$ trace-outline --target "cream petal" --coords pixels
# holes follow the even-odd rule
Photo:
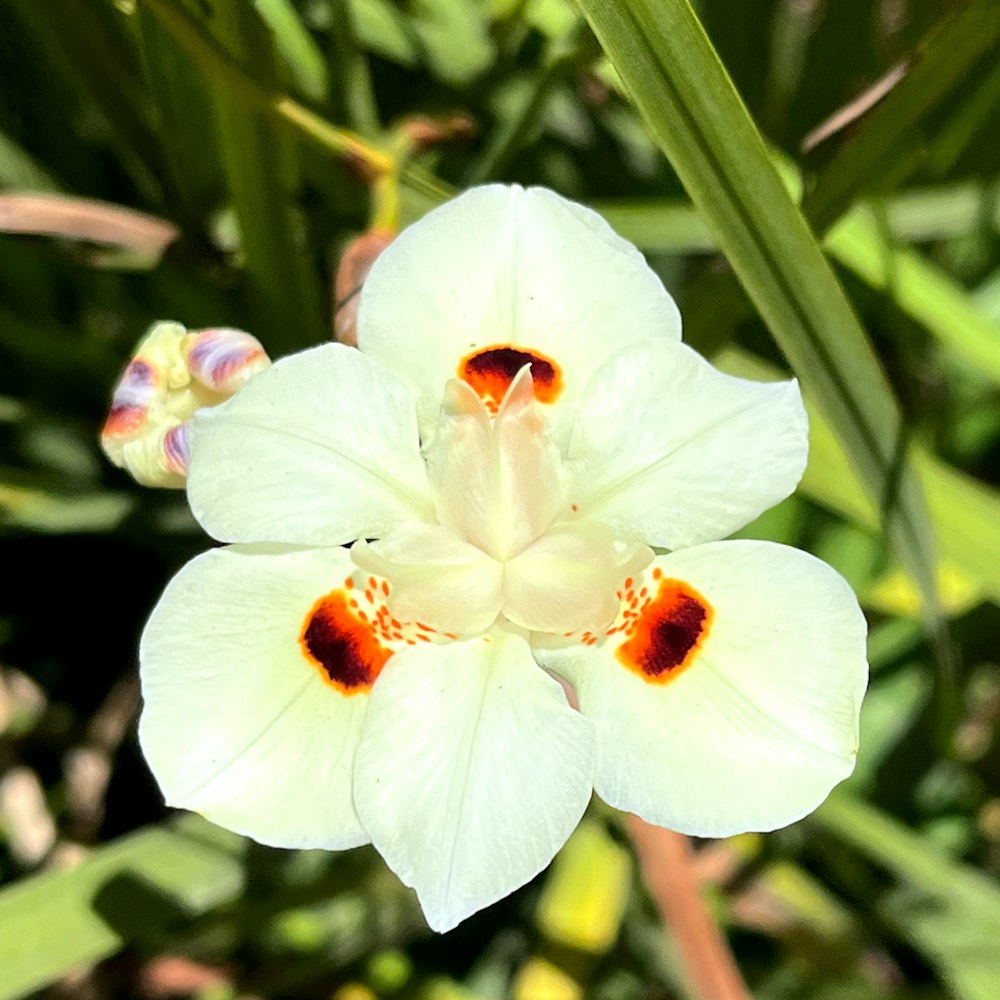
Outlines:
[[[675,549],[726,537],[790,494],[803,474],[807,456],[807,421],[797,382],[757,383],[722,374],[685,345],[664,343],[635,347],[613,358],[590,384],[586,405],[578,411],[568,454],[571,482],[568,496],[583,516],[592,517],[653,546]]]
[[[517,375],[503,401],[496,419],[491,421],[478,397],[465,383],[453,379],[447,383],[438,433],[427,453],[428,470],[435,493],[438,518],[443,525],[502,562],[523,549],[549,526],[563,502],[561,459],[534,398],[530,373],[526,367]]]
[[[433,520],[433,509],[418,439],[411,392],[401,381],[355,350],[336,344],[329,344],[282,359],[256,377],[226,404],[197,414],[193,424],[188,491],[193,513],[212,536],[223,541],[261,541],[333,546],[362,537],[376,537],[404,522]]]
[[[435,429],[444,383],[457,376],[468,378],[496,409],[507,386],[525,363],[531,363],[537,394],[554,423],[557,440],[564,440],[568,417],[594,372],[625,345],[649,338],[680,339],[680,319],[675,304],[637,250],[615,234],[599,215],[543,189],[493,185],[473,189],[435,210],[403,232],[376,260],[363,290],[358,321],[358,347],[415,386],[422,434],[428,439]]]
[[[581,521],[557,525],[506,565],[503,588],[503,613],[511,621],[524,629],[558,633],[605,629],[618,613],[620,602],[616,589],[624,578],[639,572],[651,561],[653,553],[646,545],[623,542],[608,528],[598,522]]]
[[[657,824],[689,834],[718,837],[750,830],[768,831],[792,823],[816,808],[836,784],[851,774],[858,746],[858,715],[867,680],[864,617],[848,584],[826,564],[796,549],[764,542],[732,541],[698,546],[658,558],[642,576],[628,582],[619,617],[606,634],[587,645],[536,637],[534,652],[539,662],[568,679],[577,691],[581,711],[596,723],[598,736],[597,793],[609,803]]]
[[[559,684],[535,665],[523,638],[496,631],[479,639],[403,650],[374,687],[356,762],[355,803],[365,828],[379,852],[405,884],[415,887],[430,927],[443,932],[527,882],[550,862],[583,815],[591,794],[593,751],[591,723],[569,707]]]
[[[392,583],[387,602],[393,617],[405,622],[422,622],[441,632],[468,633],[483,631],[492,625],[500,611],[503,574],[503,566],[481,551],[438,525],[406,525],[371,545],[359,540],[350,550],[355,564],[364,570],[384,577]]]
[[[211,550],[186,565],[168,585],[143,634],[140,652],[143,707],[139,730],[141,747],[168,804],[195,810],[215,822],[271,846],[342,849],[368,842],[352,803],[353,761],[375,674],[399,644],[385,640],[350,607],[351,593],[344,581],[355,571],[346,550],[239,547]]]

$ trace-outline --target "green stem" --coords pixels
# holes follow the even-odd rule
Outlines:
[[[375,174],[392,170],[392,161],[389,156],[353,133],[337,128],[287,95],[273,92],[255,81],[229,55],[176,0],[139,0],[149,8],[184,49],[208,79],[230,92],[232,98],[286,123],[329,154],[358,161]]]

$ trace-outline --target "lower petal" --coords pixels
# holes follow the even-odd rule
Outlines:
[[[495,631],[486,637],[442,646],[421,646],[402,651],[375,685],[357,756],[355,804],[372,842],[403,882],[415,888],[430,926],[443,932],[527,882],[547,865],[575,827],[590,800],[593,771],[593,732],[591,723],[569,707],[559,684],[534,664],[527,644],[517,636]]]
[[[170,583],[144,631],[140,653],[144,707],[140,723],[140,744],[168,804],[195,810],[218,824],[273,846],[343,849],[368,841],[354,810],[351,787],[355,751],[374,679],[393,651],[344,584],[353,567],[345,549],[297,550],[248,546],[213,550],[188,563]]]
[[[851,773],[857,751],[859,709],[867,681],[864,619],[850,586],[828,566],[804,552],[771,543],[735,541],[698,546],[656,559],[643,575],[627,582],[619,618],[598,640],[535,651],[537,660],[574,683],[582,712],[598,725],[597,793],[609,803],[664,827],[699,836],[725,836],[749,830],[771,830],[794,822],[817,807],[835,785]]]

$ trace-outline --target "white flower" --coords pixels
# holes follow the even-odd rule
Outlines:
[[[371,842],[402,880],[416,889],[431,926],[443,931],[526,882],[547,865],[579,821],[594,789],[608,803],[677,830],[709,837],[779,827],[808,814],[854,766],[859,706],[866,682],[864,618],[848,585],[826,565],[801,551],[760,541],[717,542],[793,491],[806,459],[806,422],[796,383],[758,384],[723,376],[681,343],[677,309],[641,256],[593,213],[545,191],[489,186],[463,195],[404,232],[375,263],[361,299],[358,351],[334,343],[279,361],[228,402],[195,417],[189,495],[195,514],[213,537],[234,545],[195,558],[169,585],[142,638],[142,746],[167,799],[272,846],[344,848]],[[574,686],[581,710],[573,710],[554,674]]]

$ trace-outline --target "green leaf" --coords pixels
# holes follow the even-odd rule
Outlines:
[[[921,588],[942,659],[947,656],[937,611],[932,534],[920,489],[906,458],[906,432],[895,398],[866,337],[816,241],[788,195],[764,145],[687,0],[582,0],[581,6],[639,110],[794,369],[839,438],[869,498],[884,513],[887,533],[899,556]]]
[[[1000,382],[1000,328],[981,313],[962,287],[945,272],[932,264],[916,251],[896,248],[888,244],[870,210],[857,210],[846,217],[827,234],[825,244],[832,254],[875,289],[887,292],[902,310],[924,327],[937,339],[963,357],[979,371],[996,382]]]
[[[79,866],[67,871],[50,871],[25,879],[0,893],[0,1000],[20,998],[80,965],[91,963],[117,951],[125,942],[153,934],[235,899],[243,886],[243,871],[235,853],[241,838],[213,831],[210,839],[204,822],[190,817],[169,828],[148,828],[100,849]]]
[[[1000,6],[993,0],[972,0],[924,40],[911,58],[906,74],[890,93],[867,114],[824,167],[802,208],[818,232],[827,229],[858,196],[897,184],[920,158],[923,147],[916,140],[931,114],[935,113],[949,96],[966,84],[969,74],[981,59],[993,56],[1000,41]]]
[[[860,205],[830,230],[823,243],[828,252],[870,286],[889,295],[900,310],[926,329],[930,334],[994,381],[1000,381],[1000,328],[976,304],[971,297],[950,275],[927,260],[919,251],[892,246],[883,235],[870,207]],[[715,246],[708,228],[692,210],[679,202],[651,200],[647,201],[596,203],[595,207],[621,235],[647,252],[670,253],[710,252]],[[973,225],[978,201],[974,188],[943,193],[928,206],[931,213],[937,208],[936,235],[956,235],[953,222],[943,234],[945,210],[956,210]],[[935,219],[916,220],[916,210],[925,202],[911,195],[886,205],[886,215],[891,229],[905,237],[907,223],[925,238]]]
[[[994,528],[1000,521],[1000,493],[924,451],[916,450],[914,464],[925,489],[932,521],[942,556],[952,562],[979,584],[995,603],[1000,604],[1000,541]],[[879,514],[858,483],[844,450],[821,412],[807,396],[806,405],[810,422],[809,462],[799,488],[806,495],[834,511],[875,531],[879,531]],[[742,350],[730,347],[713,358],[714,363],[729,374],[764,381],[780,378],[782,373],[769,364]]]
[[[278,49],[293,75],[298,88],[305,96],[314,101],[321,102],[327,98],[329,83],[325,60],[321,51],[302,21],[291,0],[254,0],[255,7],[272,32]]]
[[[834,793],[810,820],[890,872],[902,883],[878,900],[877,911],[934,964],[956,1000],[995,1000],[1000,976],[1000,888],[982,874],[939,853],[923,839],[877,809],[843,793]]]
[[[240,97],[221,89],[215,91],[219,140],[228,182],[239,225],[247,272],[262,315],[262,324],[254,331],[270,351],[276,355],[327,339],[329,334],[321,319],[318,285],[305,251],[301,220],[297,218],[293,192],[298,182],[295,148],[265,115],[248,109]],[[214,7],[213,30],[240,63],[254,66],[265,82],[273,82],[275,72],[273,47],[254,10],[238,0],[218,0]]]

